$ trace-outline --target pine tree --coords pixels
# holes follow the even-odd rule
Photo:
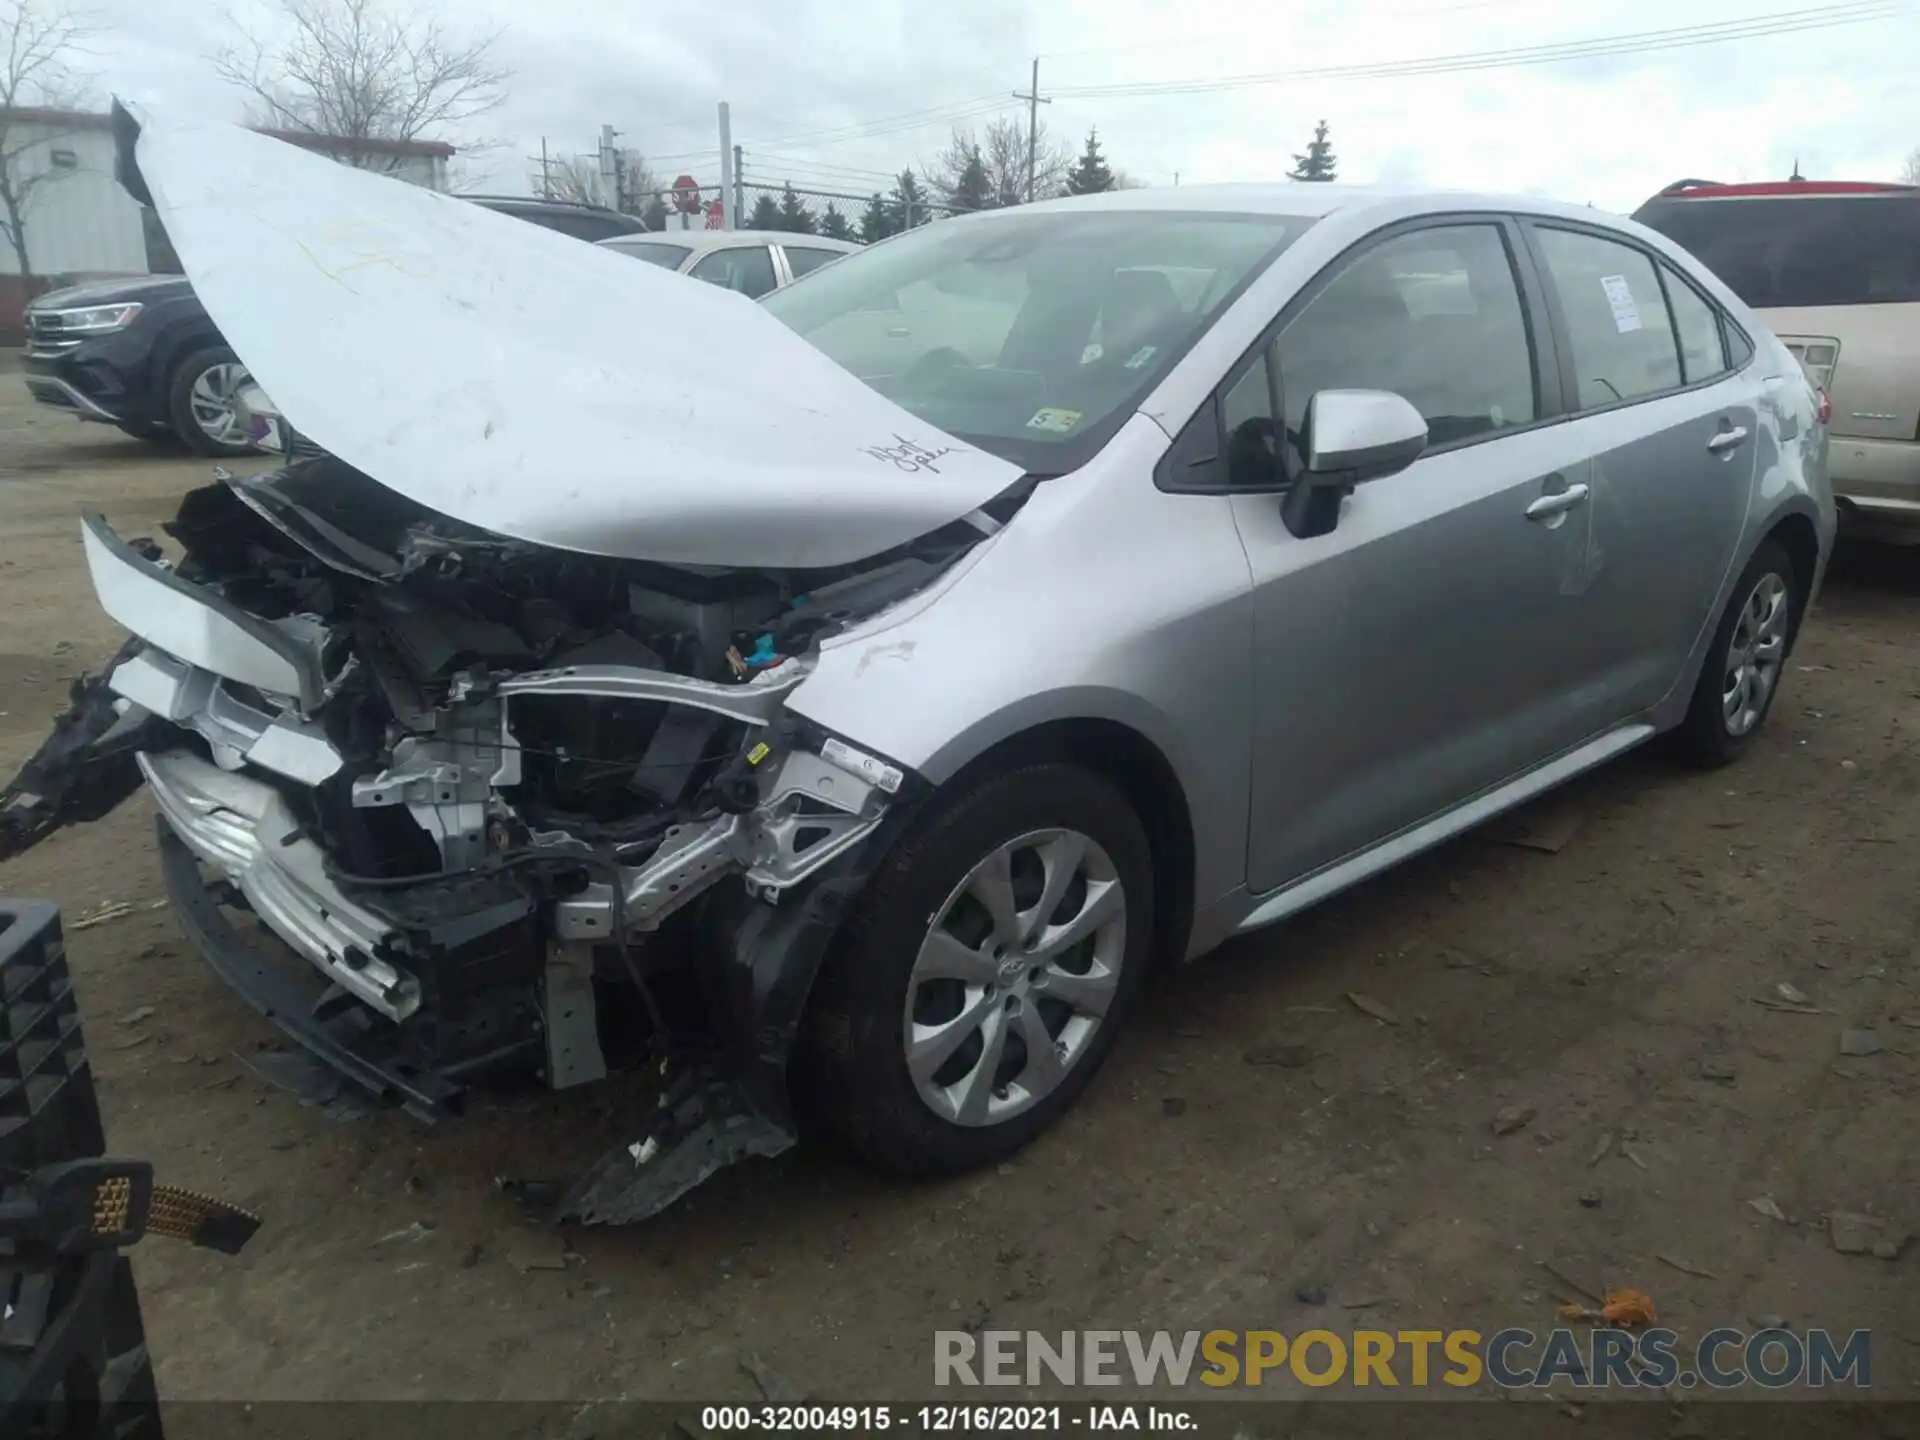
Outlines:
[[[994,186],[980,147],[975,143],[967,148],[964,160],[946,188],[945,198],[950,208],[963,213],[995,208]]]
[[[839,211],[833,202],[829,201],[821,220],[820,233],[828,237],[840,240],[851,240],[853,236],[852,228],[846,216]]]
[[[870,245],[895,233],[888,205],[880,193],[874,192],[860,221],[859,238]]]
[[[762,192],[758,197],[751,212],[748,228],[762,231],[784,229],[779,204],[771,194]]]
[[[932,216],[923,188],[911,169],[901,171],[897,179],[890,207],[890,224],[895,232],[927,223]]]
[[[1296,181],[1319,182],[1330,182],[1336,179],[1337,161],[1328,137],[1329,129],[1327,122],[1321,119],[1316,125],[1314,135],[1304,154],[1296,154],[1294,168],[1288,173],[1288,178]]]
[[[1116,188],[1116,177],[1101,152],[1095,130],[1090,130],[1081,157],[1066,178],[1066,193],[1076,195],[1105,192]]]
[[[812,234],[816,229],[816,221],[812,213],[788,183],[783,188],[779,204],[779,228],[793,233]]]

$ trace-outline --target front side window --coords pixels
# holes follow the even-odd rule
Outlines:
[[[1314,222],[1306,216],[1113,209],[1049,214],[1011,211],[930,224],[847,256],[764,301],[772,313],[831,358],[910,412],[1035,474],[1059,474],[1085,464],[1259,271]]]
[[[770,250],[763,245],[715,250],[699,260],[688,272],[693,277],[757,299],[775,290],[776,281]]]
[[[1501,228],[1481,222],[1419,230],[1381,242],[1352,262],[1285,327],[1275,344],[1292,472],[1303,466],[1303,431],[1311,396],[1324,389],[1371,389],[1395,392],[1413,404],[1428,424],[1430,446],[1448,445],[1532,422],[1539,414],[1533,355],[1520,292]]]
[[[1686,383],[1694,384],[1724,373],[1728,368],[1719,312],[1672,268],[1662,266],[1662,277],[1665,282],[1675,331],[1679,345],[1683,376]]]
[[[1543,227],[1537,231],[1542,256],[1560,301],[1577,378],[1579,410],[1596,409],[1673,389],[1681,384],[1680,356],[1652,258],[1637,248],[1585,232]]]

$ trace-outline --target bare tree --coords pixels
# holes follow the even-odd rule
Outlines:
[[[1908,155],[1902,166],[1900,177],[1902,183],[1913,185],[1920,185],[1920,149],[1916,149]]]
[[[1030,154],[1033,164],[1031,192],[1036,199],[1053,197],[1062,191],[1066,176],[1075,158],[1070,148],[1052,142],[1043,119],[1035,124],[1031,146],[1025,117],[1009,115],[994,119],[987,127],[981,144],[998,206],[1022,204],[1028,193],[1028,171]]]
[[[931,164],[923,167],[929,186],[957,210],[1004,208],[1026,201],[1030,144],[1025,117],[1006,116],[991,121],[982,134],[964,126],[953,126],[947,144]],[[1033,150],[1035,198],[1049,198],[1061,192],[1074,158],[1068,150],[1052,142],[1042,121],[1037,128]]]
[[[217,73],[249,95],[252,122],[268,127],[353,140],[409,142],[440,138],[501,105],[511,73],[493,60],[497,34],[462,40],[448,32],[437,18],[404,8],[404,0],[280,0],[278,21],[268,33],[240,29],[240,39],[213,57]],[[391,172],[399,168],[402,157],[345,147],[334,158],[359,167]]]
[[[662,186],[644,158],[629,150],[617,150],[611,186],[602,171],[597,156],[587,155],[546,162],[544,175],[535,166],[533,183],[548,198],[617,209],[627,214],[642,215],[654,201],[662,199]]]
[[[43,124],[28,125],[17,122],[13,112],[30,105],[53,109],[69,108],[76,103],[77,81],[69,63],[94,31],[89,18],[64,0],[0,0],[0,233],[9,243],[23,277],[33,276],[28,245],[27,220],[32,194],[42,185],[66,172],[53,166],[50,142],[60,137]]]

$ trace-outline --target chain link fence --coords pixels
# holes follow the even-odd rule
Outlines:
[[[867,193],[748,182],[737,187],[735,228],[824,235],[866,243],[952,213],[952,208],[923,194],[904,198],[896,189]],[[657,190],[624,197],[623,208],[641,217],[650,231],[720,229],[720,186],[701,186],[692,191]]]

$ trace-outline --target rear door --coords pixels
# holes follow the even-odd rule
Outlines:
[[[1569,428],[1592,459],[1592,599],[1587,634],[1568,638],[1588,655],[1588,683],[1611,720],[1625,719],[1655,704],[1679,678],[1701,628],[1713,621],[1712,607],[1742,535],[1762,433],[1759,367],[1731,368],[1727,318],[1673,266],[1617,231],[1537,219],[1527,227],[1562,343]]]

